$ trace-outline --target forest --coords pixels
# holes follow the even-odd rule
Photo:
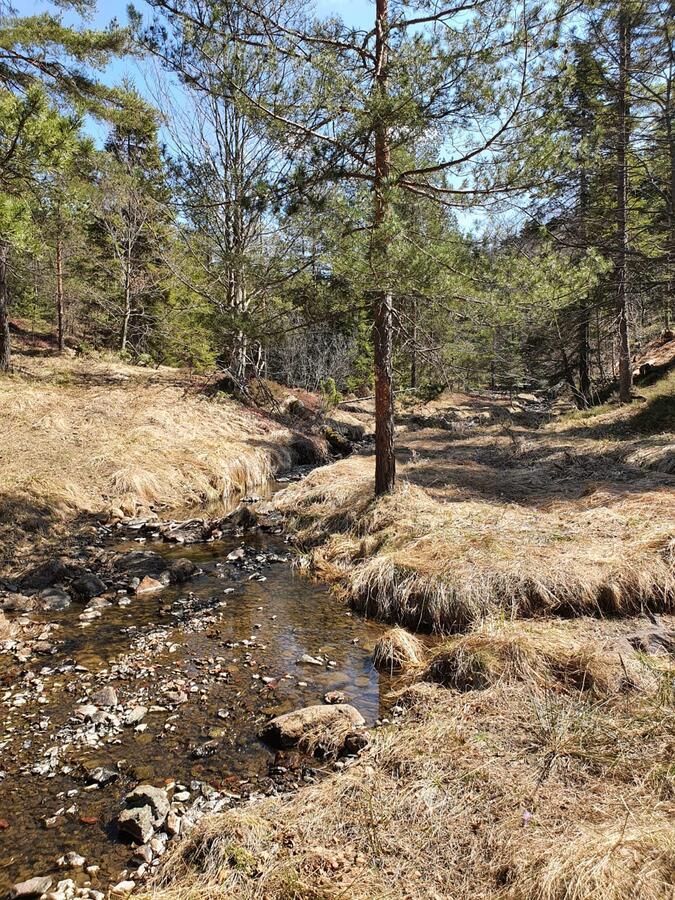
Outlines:
[[[675,0],[133,0],[0,0],[0,694],[0,893],[7,898],[213,900],[670,900],[675,890],[675,325]]]
[[[290,2],[274,10],[233,3],[153,2],[130,14],[130,25],[97,30],[66,26],[57,12],[3,20],[1,155],[3,259],[0,275],[1,366],[12,365],[8,316],[20,317],[28,330],[46,322],[57,330],[59,349],[112,350],[137,363],[223,368],[238,383],[261,375],[316,391],[331,378],[338,392],[373,392],[375,364],[398,389],[439,390],[441,386],[533,389],[568,384],[580,408],[598,402],[616,387],[628,402],[634,354],[660,330],[670,329],[675,255],[672,8],[667,2],[564,4],[480,2],[447,7],[431,2],[408,14],[408,4],[376,7],[369,29],[357,29],[329,15],[317,19]],[[152,92],[127,83],[107,88],[96,73],[116,53],[152,59]],[[91,116],[102,122],[99,142],[91,138]]]

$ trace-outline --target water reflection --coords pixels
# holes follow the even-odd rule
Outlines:
[[[144,545],[171,558],[189,557],[203,569],[203,574],[182,586],[168,588],[159,595],[134,598],[130,605],[103,608],[101,617],[83,628],[79,622],[80,605],[47,617],[60,623],[59,639],[65,641],[56,654],[46,660],[51,669],[68,660],[90,671],[45,678],[47,703],[13,716],[10,746],[0,762],[7,775],[0,783],[0,817],[7,819],[10,827],[0,831],[0,892],[22,878],[55,871],[55,858],[72,849],[102,867],[99,884],[116,877],[128,860],[130,851],[115,840],[111,824],[124,794],[138,779],[159,784],[175,780],[185,783],[196,777],[237,793],[242,781],[264,776],[273,755],[255,736],[265,716],[321,701],[327,691],[341,690],[371,724],[386,711],[391,681],[374,671],[370,654],[382,627],[354,616],[326,588],[295,572],[288,563],[262,563],[257,568],[266,581],[249,581],[249,573],[226,563],[227,554],[242,542],[232,539],[208,544],[188,546]],[[96,687],[99,677],[115,687],[123,703],[162,706],[162,689],[175,679],[185,685],[190,700],[177,708],[149,714],[145,733],[125,729],[106,747],[71,753],[72,772],[47,778],[19,771],[41,755],[72,716],[74,706]],[[99,792],[84,792],[79,764],[121,767],[125,776]],[[245,540],[261,554],[287,555],[288,549],[279,538],[257,533]],[[175,614],[190,594],[189,611],[204,601],[206,621],[188,611],[182,624]],[[193,751],[207,740],[217,740],[216,753],[197,760]],[[303,654],[328,658],[334,666],[297,664]],[[66,807],[75,810],[62,816],[56,828],[44,828],[44,820]],[[110,682],[108,677],[114,665],[131,660]],[[45,663],[45,658],[29,663],[37,672]],[[154,634],[154,649],[142,646]],[[140,549],[137,542],[120,549]],[[217,670],[228,670],[227,681]],[[42,730],[40,719],[50,721]]]

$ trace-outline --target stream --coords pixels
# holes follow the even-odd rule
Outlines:
[[[17,662],[0,653],[0,897],[15,883],[39,875],[52,875],[54,883],[65,878],[101,891],[138,869],[131,846],[118,835],[115,822],[125,795],[139,783],[174,786],[187,798],[218,796],[220,808],[287,791],[325,776],[335,765],[305,758],[295,752],[275,753],[256,737],[259,727],[268,717],[322,701],[326,693],[340,690],[372,726],[386,711],[392,680],[373,669],[370,655],[383,626],[357,618],[330,592],[292,567],[290,551],[282,536],[257,530],[204,543],[179,545],[141,539],[106,545],[120,552],[151,550],[171,561],[187,558],[199,567],[195,577],[155,593],[134,595],[119,586],[105,595],[110,602],[82,622],[83,605],[78,602],[59,612],[33,612],[29,618],[55,624],[53,651]],[[92,718],[91,705],[98,691],[113,687],[119,705]],[[70,851],[85,857],[85,866],[59,868],[57,859]]]

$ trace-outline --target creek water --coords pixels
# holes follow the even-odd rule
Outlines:
[[[171,558],[190,558],[202,571],[189,582],[146,597],[118,595],[91,623],[81,623],[82,606],[75,604],[60,613],[31,614],[57,624],[55,652],[20,663],[0,660],[0,896],[15,882],[37,875],[54,875],[54,881],[67,877],[103,890],[129,865],[131,851],[116,832],[115,823],[124,795],[139,782],[161,785],[176,782],[198,791],[197,779],[228,795],[228,803],[236,804],[322,776],[320,762],[293,760],[283,785],[270,778],[276,755],[256,737],[260,724],[270,716],[323,700],[325,692],[340,690],[372,724],[385,713],[392,680],[373,669],[370,653],[383,628],[354,616],[329,590],[293,569],[283,537],[255,531],[243,537],[187,546],[149,543],[143,546]],[[108,685],[114,688],[119,698],[118,718],[142,704],[148,711],[140,726],[84,727],[76,706],[91,702],[95,692]],[[96,875],[58,869],[56,859],[71,850],[101,869]],[[90,785],[92,770],[100,765],[115,771],[117,778],[104,786]],[[226,557],[243,544],[246,555],[243,564],[235,565]],[[321,666],[299,662],[304,654],[321,659]],[[120,550],[140,549],[133,542]]]

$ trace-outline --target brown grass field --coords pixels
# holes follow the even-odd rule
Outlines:
[[[474,412],[490,417],[486,424],[452,430],[426,427],[402,428],[399,434],[399,488],[392,496],[372,501],[372,458],[358,455],[311,474],[304,482],[277,495],[276,505],[287,515],[309,553],[313,570],[339,586],[355,608],[364,613],[415,630],[446,632],[464,628],[497,611],[508,617],[591,614],[630,615],[642,610],[671,611],[675,601],[675,374],[648,391],[647,399],[631,408],[558,418],[538,429],[503,415],[503,406],[474,401]],[[463,408],[453,399],[445,414],[449,423],[467,421],[451,417]]]
[[[373,457],[357,455],[316,472],[274,497],[298,535],[307,568],[335,585],[338,596],[360,611],[397,625],[378,644],[378,664],[403,670],[408,684],[396,699],[401,718],[373,732],[372,743],[353,766],[291,797],[272,799],[210,819],[183,841],[162,867],[151,896],[165,900],[228,898],[275,900],[419,900],[671,900],[675,895],[675,714],[673,686],[675,487],[675,381],[672,375],[651,388],[630,409],[606,408],[532,423],[525,410],[508,402],[449,395],[423,410],[401,410],[398,432],[399,485],[394,496],[372,499]],[[443,635],[422,643],[399,626]],[[666,638],[657,653],[641,638],[653,632]]]

